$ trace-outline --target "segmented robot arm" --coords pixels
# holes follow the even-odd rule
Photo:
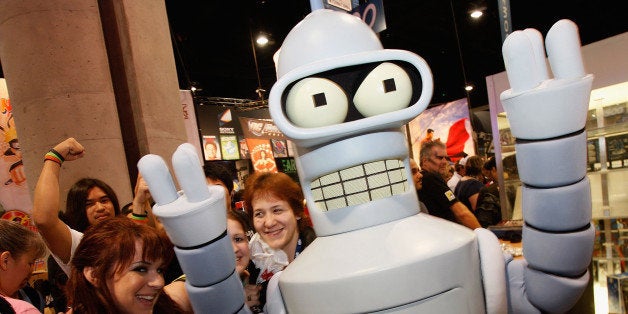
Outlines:
[[[504,42],[503,55],[511,88],[501,94],[501,99],[508,116],[512,133],[516,138],[517,161],[523,194],[522,202],[524,222],[523,233],[523,251],[525,260],[509,262],[507,266],[507,274],[509,282],[509,311],[513,313],[552,312],[566,312],[578,301],[589,280],[588,266],[593,252],[594,229],[591,223],[591,206],[590,185],[586,173],[586,132],[584,131],[593,76],[585,73],[580,50],[580,41],[576,24],[568,20],[560,20],[549,30],[545,42],[549,61],[554,78],[549,77],[544,55],[542,35],[535,29],[513,32]]]
[[[249,309],[245,306],[243,288],[235,268],[235,258],[231,242],[226,231],[226,214],[224,188],[217,186],[208,186],[195,149],[191,144],[186,143],[179,146],[172,157],[172,166],[183,192],[178,193],[165,161],[159,156],[150,154],[142,157],[138,163],[138,169],[146,181],[156,204],[153,208],[153,213],[159,218],[175,247],[175,252],[182,269],[186,275],[186,288],[193,308],[196,313],[247,313]]]

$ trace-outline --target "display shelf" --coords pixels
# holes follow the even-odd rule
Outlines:
[[[602,137],[622,135],[628,134],[628,122],[623,122],[625,123],[620,123],[604,127],[589,129],[587,129],[587,140],[598,139],[596,138]]]

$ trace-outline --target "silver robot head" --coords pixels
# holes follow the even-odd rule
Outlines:
[[[295,145],[297,168],[315,230],[319,236],[335,234],[372,226],[406,217],[417,213],[418,201],[409,175],[408,154],[405,137],[400,128],[426,108],[431,98],[433,87],[431,71],[422,58],[408,51],[384,49],[373,31],[357,17],[344,13],[328,10],[316,10],[295,26],[285,39],[278,56],[277,65],[278,80],[272,88],[269,99],[271,116],[279,128]]]

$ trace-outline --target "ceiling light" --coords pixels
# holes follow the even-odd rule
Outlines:
[[[470,15],[471,17],[476,19],[482,16],[483,14],[483,12],[479,10],[475,10],[473,11],[472,11]]]
[[[467,85],[466,87],[465,85],[465,90],[468,91],[469,91],[473,90],[473,86],[471,85]]]
[[[261,35],[257,37],[256,42],[258,45],[263,46],[267,44],[269,40],[268,39],[265,35]]]

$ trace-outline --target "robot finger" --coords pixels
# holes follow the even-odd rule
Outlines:
[[[172,177],[164,160],[159,155],[149,154],[141,158],[138,163],[138,169],[141,174],[148,185],[150,192],[157,205],[162,205],[171,203],[178,199],[178,195]]]
[[[535,37],[528,32],[528,35],[522,31],[515,31],[507,37],[503,44],[502,51],[506,70],[512,93],[517,93],[526,91],[537,87],[543,80],[543,76],[537,72],[538,66],[533,66],[534,70],[530,71],[530,65],[536,63],[535,56],[535,52],[539,50],[534,48],[534,42],[530,39]]]
[[[179,183],[183,190],[189,202],[193,203],[202,201],[210,198],[210,194],[207,188],[206,180],[197,153],[192,145],[188,143],[186,143],[179,146],[172,156],[172,164]]]
[[[555,23],[549,31],[546,37],[546,47],[551,68],[556,79],[570,79],[584,77],[585,73],[580,46],[580,40],[577,26],[574,22],[564,19]]]
[[[541,33],[537,30],[532,28],[526,28],[523,32],[528,38],[531,44],[533,59],[534,57],[534,64],[530,65],[534,68],[529,69],[534,72],[537,80],[541,82],[545,80],[549,79],[548,69],[546,63],[545,50],[543,42],[543,37]]]

